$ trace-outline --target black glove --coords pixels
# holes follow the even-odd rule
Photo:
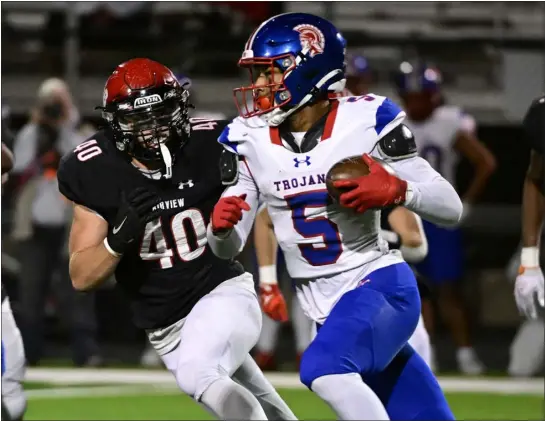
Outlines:
[[[115,253],[122,254],[128,245],[138,237],[142,232],[147,222],[156,218],[157,211],[153,212],[152,209],[160,201],[160,197],[155,193],[141,187],[132,191],[128,195],[122,192],[121,197],[121,203],[113,227],[108,231],[107,242],[109,246]]]

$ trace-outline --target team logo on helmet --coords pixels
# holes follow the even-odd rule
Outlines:
[[[293,29],[298,32],[303,54],[308,54],[312,57],[319,54],[323,53],[325,45],[325,38],[322,32],[316,27],[312,25],[306,24],[301,24],[294,27]]]

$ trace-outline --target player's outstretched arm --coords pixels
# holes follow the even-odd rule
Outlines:
[[[275,236],[271,219],[266,206],[262,206],[258,210],[254,226],[254,242],[259,270],[259,275],[260,283],[267,284],[277,284],[277,274],[276,267],[278,243]]]
[[[474,168],[474,177],[463,198],[464,204],[473,204],[478,198],[486,186],[489,178],[496,169],[496,159],[490,150],[470,132],[461,130],[458,134],[454,144],[454,148],[471,162]]]
[[[209,245],[214,254],[219,257],[225,259],[229,259],[233,258],[241,252],[250,233],[255,219],[256,213],[259,203],[259,191],[245,162],[239,165],[239,175],[236,184],[228,187],[214,208],[207,230],[207,237]]]
[[[422,224],[421,218],[416,214],[403,207],[396,207],[388,216],[388,221],[391,227],[399,237],[400,249],[404,259],[410,263],[417,263],[423,260],[426,256],[428,252],[428,245],[426,236]]]
[[[525,179],[523,193],[522,208],[523,212],[522,221],[522,228],[523,248],[534,248],[536,253],[539,245],[539,241],[545,216],[545,199],[543,194],[540,190],[541,185],[543,185],[543,179],[545,171],[543,167],[544,157],[538,152],[532,149],[530,160],[530,164]]]
[[[274,320],[283,322],[288,320],[288,314],[285,300],[278,286],[277,277],[277,269],[276,265],[277,257],[278,244],[274,233],[272,221],[265,205],[258,210],[254,226],[254,243],[259,267],[260,301],[263,310],[268,316]]]
[[[104,243],[108,230],[108,224],[104,219],[92,211],[80,205],[75,205],[69,241],[69,250],[70,256],[69,271],[73,286],[77,290],[83,291],[92,289],[98,286],[108,278],[114,271],[120,259],[108,251]]]
[[[410,130],[403,124],[399,124],[379,139],[374,154],[388,163],[395,170],[397,178],[407,181],[403,189],[403,196],[404,202],[395,204],[401,204],[423,218],[439,225],[450,226],[458,224],[461,218],[463,210],[463,205],[454,187],[430,166],[428,162],[417,156],[416,142],[414,136]]]
[[[432,168],[428,162],[419,157],[410,158],[389,162],[399,177],[407,181],[407,192],[404,206],[429,221],[444,226],[454,226],[458,224],[462,216],[463,210],[463,206],[460,198],[453,186],[437,172]]]

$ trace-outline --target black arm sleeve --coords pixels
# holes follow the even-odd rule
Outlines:
[[[531,148],[544,155],[545,141],[545,97],[541,97],[534,101],[527,112],[523,121],[523,128],[524,136]]]

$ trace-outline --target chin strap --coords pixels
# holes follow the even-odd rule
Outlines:
[[[163,176],[164,178],[169,179],[172,177],[172,157],[170,152],[166,145],[163,143],[160,144],[160,149],[163,159],[165,166],[165,173]]]
[[[308,104],[318,95],[321,89],[326,83],[330,79],[342,72],[342,70],[338,69],[325,75],[305,97],[294,107],[286,111],[279,108],[275,109],[268,113],[263,115],[262,118],[268,125],[274,127],[278,126],[288,118],[288,117]],[[332,84],[329,88],[335,92],[341,92],[344,88],[346,83],[346,79],[343,79]]]

